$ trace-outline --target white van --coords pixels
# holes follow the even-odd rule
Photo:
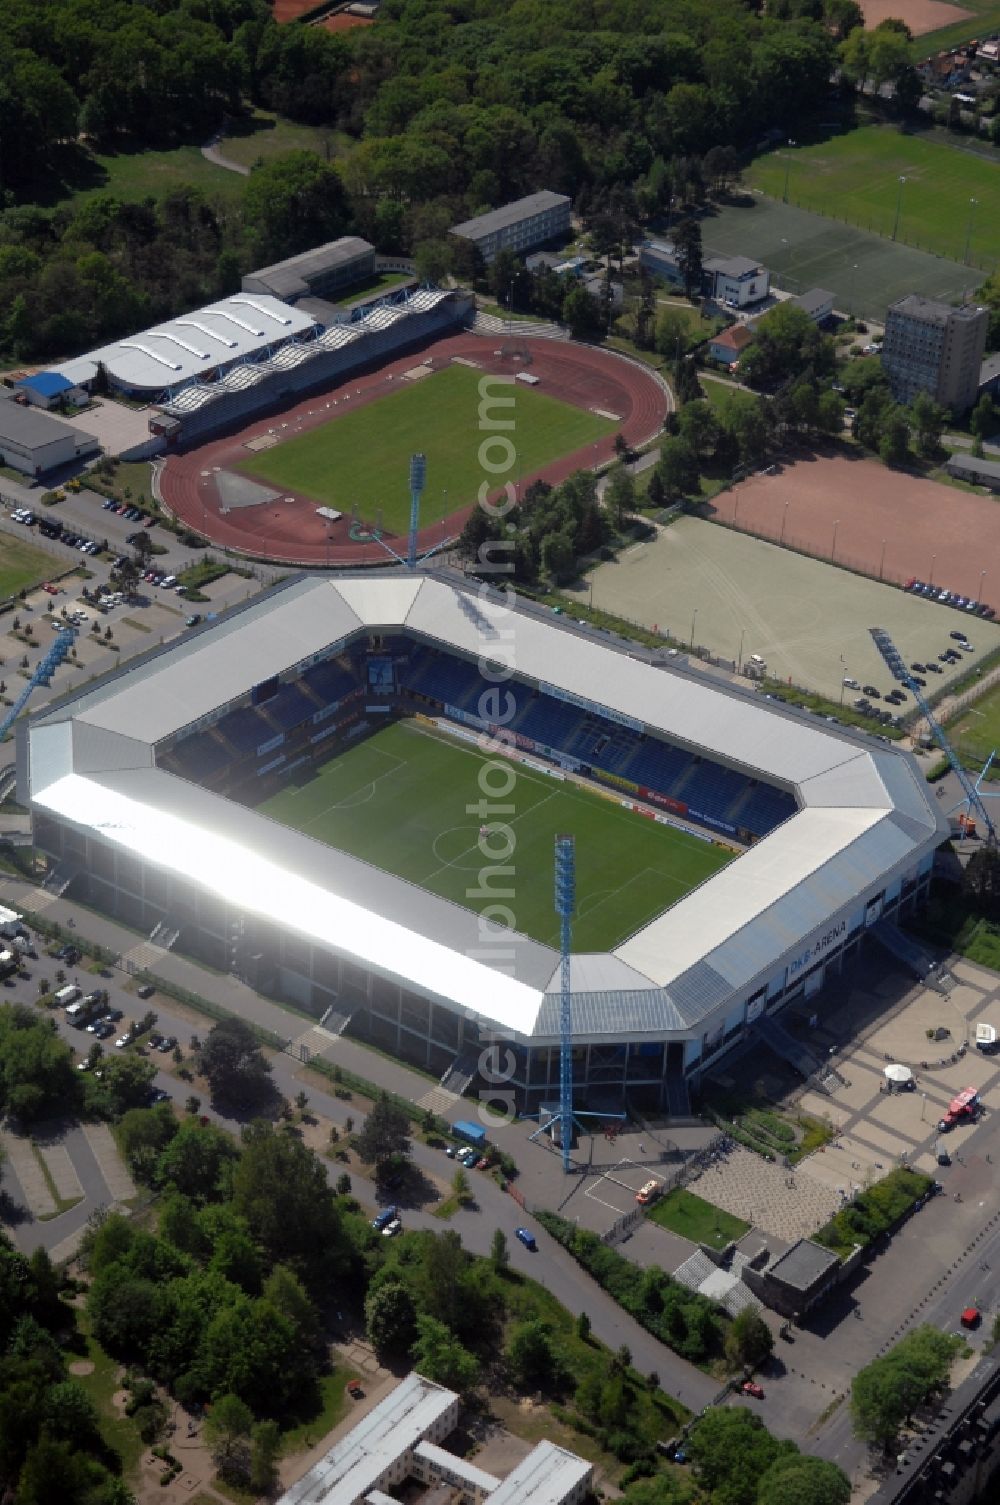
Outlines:
[[[70,1004],[66,1009],[66,1016],[67,1020],[75,1025],[84,1023],[88,1007],[82,1000]]]
[[[75,985],[66,985],[57,991],[55,995],[55,1000],[60,1006],[65,1007],[73,1003],[81,997],[81,989]]]

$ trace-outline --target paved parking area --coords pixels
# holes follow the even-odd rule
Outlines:
[[[6,1130],[0,1137],[9,1165],[28,1210],[35,1219],[51,1217],[57,1209],[30,1138]]]
[[[83,1132],[92,1151],[111,1198],[118,1202],[127,1201],[136,1195],[136,1187],[120,1156],[111,1131],[105,1124],[83,1125]]]

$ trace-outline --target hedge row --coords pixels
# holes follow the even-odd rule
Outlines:
[[[856,1245],[867,1246],[879,1236],[895,1227],[913,1207],[929,1194],[933,1185],[933,1178],[905,1167],[899,1167],[858,1195],[851,1203],[842,1208],[814,1235],[815,1241],[838,1252],[850,1249]]]
[[[725,1325],[722,1315],[713,1302],[681,1285],[658,1267],[641,1268],[601,1242],[598,1236],[551,1212],[537,1211],[535,1217],[550,1232],[614,1300],[660,1341],[691,1362],[703,1364],[723,1354]]]

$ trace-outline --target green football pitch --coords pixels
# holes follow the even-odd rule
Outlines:
[[[931,134],[907,134],[892,126],[865,126],[814,144],[781,147],[754,162],[748,172],[749,183],[771,197],[832,218],[970,266],[970,286],[974,284],[976,267],[991,271],[997,264],[997,248],[1000,243],[1000,165],[981,153],[958,149]]]
[[[329,761],[298,787],[289,787],[265,801],[258,810],[275,820],[358,857],[466,908],[478,908],[466,895],[478,886],[486,862],[479,848],[480,815],[467,813],[483,799],[478,776],[486,758],[477,749],[411,721],[400,721]],[[510,824],[517,844],[508,862],[516,869],[507,886],[515,891],[510,903],[518,930],[545,944],[558,944],[558,922],[553,911],[553,840],[557,833],[576,837],[577,903],[572,944],[577,952],[609,950],[730,861],[731,853],[674,828],[658,824],[585,789],[541,775],[514,763],[515,783],[502,803],[515,806],[512,814],[501,817]]]
[[[408,475],[411,454],[422,451],[428,459],[423,521],[437,520],[473,502],[484,479],[498,487],[502,480],[484,469],[479,449],[492,430],[480,428],[480,371],[453,364],[414,383],[400,381],[390,396],[351,411],[350,406],[332,421],[261,452],[238,465],[241,472],[282,489],[299,493],[370,522],[381,512],[383,526],[392,533],[405,533],[409,516]],[[514,481],[615,431],[619,425],[517,382],[505,390],[492,383],[489,401],[513,399],[512,407],[490,406],[490,417],[514,426],[495,431],[512,442],[518,459],[508,478]],[[495,465],[502,461],[497,448],[486,458]]]

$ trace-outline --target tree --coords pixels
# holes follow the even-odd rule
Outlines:
[[[726,1337],[726,1355],[734,1365],[748,1365],[754,1368],[759,1367],[773,1351],[774,1340],[771,1330],[757,1311],[748,1307],[739,1312],[733,1321]]]
[[[191,1117],[181,1123],[167,1146],[160,1153],[154,1178],[159,1186],[174,1185],[178,1190],[196,1202],[210,1201],[218,1197],[224,1172],[238,1160],[239,1153],[231,1137],[216,1125]]]
[[[995,919],[1000,913],[1000,856],[995,847],[982,845],[973,853],[964,869],[962,880],[962,892],[970,897],[976,909],[986,918]]]
[[[997,425],[997,410],[992,398],[989,393],[984,393],[970,413],[969,420],[969,428],[973,435],[980,441],[987,439],[994,431]]]
[[[382,1092],[376,1100],[366,1118],[357,1138],[357,1149],[361,1159],[377,1168],[394,1158],[408,1156],[410,1152],[410,1122],[407,1113],[391,1099],[386,1092]]]
[[[567,292],[562,305],[562,320],[568,327],[573,337],[577,339],[587,339],[597,334],[602,328],[601,312],[598,300],[581,284],[577,283]]]
[[[589,1341],[591,1330],[591,1322],[586,1312],[581,1312],[576,1319],[575,1328],[576,1334],[579,1339],[584,1342]]]
[[[761,1477],[758,1487],[756,1505],[848,1505],[851,1495],[851,1482],[838,1466],[825,1460],[808,1454],[798,1455],[789,1454],[778,1459]]]
[[[702,241],[700,221],[687,217],[679,222],[674,232],[674,246],[678,264],[683,280],[686,294],[691,297],[700,291],[703,277],[702,254]]]
[[[519,1324],[512,1333],[507,1346],[506,1360],[509,1371],[515,1383],[523,1389],[550,1389],[559,1375],[559,1367],[547,1324],[537,1319]]]
[[[677,362],[686,351],[690,332],[690,325],[683,309],[667,307],[661,309],[656,321],[655,332],[655,350],[665,359]]]
[[[686,401],[678,417],[678,430],[680,438],[686,442],[694,453],[699,456],[710,456],[713,452],[719,436],[719,424],[709,403],[704,400]]]
[[[909,458],[909,429],[903,409],[895,407],[886,414],[878,448],[880,460],[888,466],[904,466]]]
[[[137,1108],[127,1111],[118,1126],[119,1146],[133,1173],[146,1184],[151,1184],[154,1178],[158,1157],[177,1131],[178,1126],[169,1103],[161,1103],[152,1108]]]
[[[711,1496],[713,1505],[755,1505],[758,1482],[779,1456],[798,1453],[793,1443],[780,1442],[767,1431],[758,1417],[745,1408],[714,1407],[705,1412],[694,1424],[688,1436],[686,1450],[694,1465],[699,1481]]]
[[[211,1085],[213,1096],[242,1102],[258,1098],[266,1086],[270,1068],[251,1026],[239,1017],[229,1017],[214,1025],[201,1047],[198,1066]]]
[[[0,1110],[27,1123],[47,1114],[70,1110],[78,1103],[80,1095],[79,1075],[74,1071],[71,1050],[57,1036],[54,1020],[38,1016],[32,1008],[17,1004],[2,1004],[0,1008]]]
[[[697,459],[690,446],[683,438],[667,439],[661,447],[660,459],[656,468],[656,473],[662,487],[665,503],[671,504],[696,491],[698,486],[698,466]]]
[[[347,207],[345,191],[338,171],[315,153],[307,150],[296,150],[276,156],[268,162],[254,168],[247,183],[243,203],[244,222],[255,239],[259,254],[270,260],[278,260],[337,238],[347,229]]]
[[[156,1075],[157,1067],[153,1062],[131,1052],[116,1052],[103,1063],[101,1078],[99,1082],[88,1076],[87,1093],[104,1102],[113,1116],[117,1117],[148,1102],[151,1085]]]
[[[890,1446],[913,1411],[945,1383],[954,1354],[961,1345],[961,1339],[924,1325],[906,1335],[885,1355],[874,1360],[857,1373],[852,1383],[851,1412],[856,1434],[864,1440]]]
[[[921,455],[928,457],[933,456],[939,449],[941,437],[947,421],[947,415],[945,409],[935,402],[928,392],[920,391],[914,398],[910,406],[909,415],[916,433],[917,448]]]
[[[455,1171],[452,1178],[452,1190],[459,1204],[464,1205],[471,1199],[470,1185],[468,1175],[464,1167],[458,1166]]]
[[[405,1285],[397,1280],[387,1279],[381,1284],[371,1288],[365,1300],[365,1320],[367,1337],[379,1357],[398,1357],[408,1352],[414,1344],[417,1332],[417,1315],[413,1300]]]
[[[261,1494],[271,1491],[276,1479],[276,1464],[281,1452],[281,1435],[278,1423],[272,1420],[264,1420],[254,1425],[251,1435],[251,1449],[249,1471],[249,1487],[252,1493]]]
[[[205,1437],[221,1475],[232,1482],[245,1481],[249,1472],[249,1440],[253,1426],[253,1415],[249,1408],[240,1398],[231,1393],[217,1397],[205,1419]]]
[[[453,259],[451,246],[447,241],[443,240],[424,240],[414,247],[413,256],[417,276],[422,283],[441,284],[451,272]]]
[[[495,1272],[501,1274],[506,1270],[509,1264],[509,1251],[507,1239],[502,1229],[497,1228],[494,1233],[491,1244],[490,1257],[491,1263]]]
[[[477,1360],[448,1329],[443,1323],[427,1315],[417,1317],[417,1337],[410,1351],[414,1367],[427,1378],[461,1393],[466,1393],[476,1385],[479,1374],[479,1365]]]
[[[268,1260],[288,1265],[311,1289],[319,1281],[335,1281],[345,1269],[346,1247],[340,1216],[322,1163],[299,1139],[275,1133],[270,1125],[257,1121],[244,1130],[242,1152],[232,1172],[232,1203],[234,1211],[245,1219],[251,1235],[257,1240]]]

